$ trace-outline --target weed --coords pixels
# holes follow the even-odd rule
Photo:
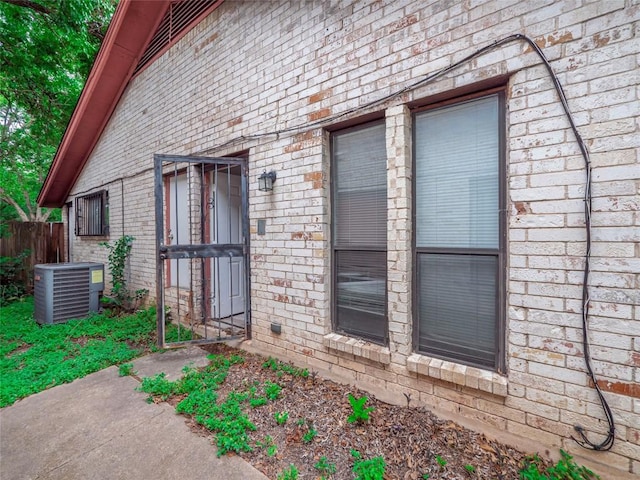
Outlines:
[[[288,468],[284,470],[278,475],[277,480],[297,480],[298,476],[298,471],[294,464],[290,464],[289,468]]]
[[[315,429],[311,423],[309,423],[308,426],[308,431],[303,435],[302,439],[303,443],[311,443],[313,440],[318,434],[317,430],[315,430]]]
[[[259,385],[256,381],[250,388],[248,392],[249,396],[249,403],[252,408],[254,408],[265,405],[267,404],[269,400],[275,400],[279,397],[282,387],[277,384],[267,381],[263,386],[264,396],[258,395]]]
[[[584,466],[577,465],[570,454],[561,449],[560,451],[561,457],[557,463],[545,469],[543,461],[537,454],[527,457],[524,462],[523,468],[519,471],[520,480],[597,480],[601,478]]]
[[[190,329],[180,325],[172,324],[168,324],[165,328],[165,342],[169,343],[185,341],[193,340],[199,337]]]
[[[255,426],[249,419],[242,409],[242,404],[247,401],[248,397],[247,393],[230,392],[225,401],[220,404],[198,402],[193,412],[195,420],[216,434],[216,443],[218,450],[218,456],[231,452],[248,452],[252,450],[249,443],[250,439],[247,432],[256,430]],[[197,392],[193,392],[182,402],[184,402]]]
[[[264,397],[257,397],[255,398],[251,398],[249,401],[251,407],[254,408],[265,405],[268,403],[268,399]]]
[[[133,364],[129,363],[124,363],[126,364],[121,364],[119,367],[119,376],[123,377],[124,376],[129,376],[135,374],[133,370]]]
[[[351,405],[352,411],[347,420],[350,423],[363,422],[368,421],[370,417],[369,415],[374,409],[374,407],[366,407],[364,406],[368,399],[366,396],[364,396],[358,399],[349,392],[348,398]]]
[[[426,474],[424,474],[420,477],[424,480],[428,480],[430,478],[430,474],[424,473]]]
[[[276,455],[278,449],[271,436],[267,435],[263,441],[257,441],[256,444],[259,448],[263,448],[266,450],[267,456],[272,457]]]
[[[162,401],[166,401],[169,397],[177,391],[178,383],[167,380],[165,373],[160,373],[152,377],[146,377],[142,379],[142,383],[137,389],[150,395],[148,400],[152,400],[154,396],[160,397]]]
[[[278,360],[272,357],[270,357],[263,363],[262,367],[266,369],[270,369],[274,371],[278,371]]]
[[[352,449],[351,454],[354,459],[354,463],[352,471],[355,475],[355,480],[383,480],[386,465],[383,457],[379,456],[366,460],[362,459],[360,452]]]
[[[211,409],[212,414],[212,406],[216,404],[218,395],[213,389],[206,389],[204,390],[197,390],[190,393],[189,395],[176,405],[176,412],[179,413],[194,415],[196,414],[203,415]]]
[[[267,381],[264,385],[264,389],[266,397],[270,400],[275,400],[279,398],[282,388],[280,385]]]
[[[221,417],[210,417],[203,422],[206,427],[217,432],[216,438],[218,450],[218,457],[232,451],[238,453],[244,451],[248,452],[252,450],[249,444],[249,434],[246,432],[256,430],[255,426],[241,408],[241,398],[236,399],[230,398],[220,406],[220,413]],[[197,415],[195,419],[199,421]]]
[[[173,394],[187,395],[176,407],[176,412],[192,415],[195,421],[215,433],[218,456],[231,452],[248,452],[252,450],[248,432],[257,429],[243,410],[246,404],[255,406],[268,400],[264,397],[256,397],[258,389],[254,384],[247,392],[230,392],[224,402],[218,403],[217,387],[225,381],[231,365],[244,362],[243,357],[236,355],[226,358],[221,355],[209,355],[210,365],[201,370],[186,367],[183,378],[174,382],[167,381],[163,374],[144,379],[140,389],[163,399]],[[275,455],[276,450],[267,448]]]
[[[476,470],[476,469],[473,465],[469,464],[464,465],[464,467],[465,471],[471,475],[475,474]]]
[[[237,354],[232,354],[228,359],[229,363],[232,365],[244,363],[244,359],[241,355]]]
[[[319,460],[314,466],[320,473],[320,480],[326,480],[337,471],[335,463],[331,463],[328,461],[326,456],[322,456]]]
[[[280,377],[282,373],[286,373],[290,375],[305,378],[309,376],[308,370],[299,368],[287,363],[282,362],[270,356],[262,365],[264,369],[270,369],[275,372]]]
[[[289,416],[288,412],[284,411],[282,412],[276,412],[274,413],[274,417],[278,425],[284,425],[287,421]]]
[[[441,470],[447,465],[447,460],[446,460],[441,456],[436,454],[435,459],[438,465]]]

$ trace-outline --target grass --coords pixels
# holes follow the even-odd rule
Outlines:
[[[74,320],[64,323],[40,326],[33,318],[33,297],[29,297],[0,308],[0,402],[0,407],[11,405],[18,400],[51,387],[69,382],[112,365],[123,364],[144,353],[155,349],[156,316],[153,308],[122,317],[110,317],[105,314],[95,314],[83,320]]]

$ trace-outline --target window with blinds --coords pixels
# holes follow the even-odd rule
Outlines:
[[[387,179],[385,129],[384,120],[336,132],[332,134],[333,271],[334,327],[338,331],[382,344],[387,343],[386,280],[387,224]]]
[[[77,236],[107,236],[109,232],[108,221],[108,193],[105,189],[88,195],[81,196],[76,198],[76,219],[75,224]]]
[[[417,350],[436,356],[477,366],[499,369],[502,337],[501,268],[503,246],[500,208],[501,202],[501,134],[503,127],[500,112],[502,101],[501,94],[495,94],[461,103],[419,112],[415,117],[415,229],[417,280],[416,290],[417,318]]]

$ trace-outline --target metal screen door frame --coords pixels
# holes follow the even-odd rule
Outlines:
[[[248,191],[247,159],[239,157],[203,157],[154,154],[154,186],[156,233],[156,292],[158,345],[162,348],[167,348],[251,338],[250,302]],[[240,171],[241,198],[240,227],[240,243],[215,243],[211,241],[211,217],[218,232],[218,206],[217,195],[219,171],[223,171],[230,185],[232,173]],[[220,280],[220,259],[228,259],[230,264],[232,258],[242,258],[242,285],[244,300],[244,311],[240,314],[231,314],[231,319],[213,318],[211,314],[212,297]],[[187,182],[186,199],[181,199],[186,206],[189,238],[189,243],[181,243],[176,222],[176,244],[171,230],[167,228],[173,221],[178,222],[178,180],[183,175]],[[167,288],[175,288],[175,303],[177,307],[177,339],[167,340],[168,303],[167,298]],[[190,277],[189,290],[182,288],[180,261],[188,261],[187,268]],[[165,214],[171,205],[171,178],[174,182],[176,219]],[[185,297],[187,304],[184,319],[180,307]],[[176,285],[172,283],[171,263],[175,267]],[[193,269],[199,278],[194,288],[193,279]],[[242,315],[241,324],[236,324],[236,317]],[[231,240],[231,220],[229,220],[229,240]],[[232,278],[228,290],[232,290]],[[183,339],[180,334],[181,328],[184,332]],[[209,190],[213,188],[213,195]]]

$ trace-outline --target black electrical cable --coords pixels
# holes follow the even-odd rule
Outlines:
[[[237,143],[310,130],[330,124],[337,120],[384,103],[412,90],[427,84],[486,53],[511,42],[522,41],[527,43],[542,61],[552,81],[577,142],[583,158],[586,172],[584,204],[584,214],[586,234],[586,249],[584,257],[584,264],[582,292],[582,339],[586,369],[597,393],[608,423],[607,437],[601,443],[595,443],[589,440],[583,428],[579,425],[573,426],[581,438],[570,437],[583,448],[601,451],[606,451],[612,448],[615,438],[615,426],[612,412],[600,388],[591,364],[588,334],[588,322],[590,298],[588,283],[590,274],[591,248],[591,209],[592,205],[591,166],[589,152],[578,130],[568,105],[567,98],[560,82],[548,59],[538,45],[529,37],[523,34],[514,34],[498,40],[479,49],[456,62],[432,73],[417,81],[381,98],[314,122],[263,133],[239,136],[201,152],[201,155],[228,147]],[[136,176],[151,169],[128,176]]]
[[[564,90],[548,59],[538,45],[529,37],[523,34],[514,34],[498,40],[468,55],[462,59],[446,67],[429,74],[420,80],[381,98],[318,121],[265,133],[238,137],[208,150],[211,151],[230,146],[237,142],[258,139],[270,136],[278,136],[282,134],[305,131],[330,124],[339,119],[384,103],[405,93],[427,84],[476,58],[505,44],[517,41],[523,41],[527,43],[542,61],[552,81],[577,142],[584,161],[586,176],[585,182],[584,213],[586,236],[586,249],[584,257],[584,264],[582,294],[582,341],[587,372],[594,386],[608,423],[607,437],[601,443],[595,443],[589,440],[583,428],[577,424],[574,428],[581,438],[570,437],[583,448],[601,451],[606,451],[612,448],[615,438],[615,426],[612,411],[601,390],[591,364],[590,352],[588,336],[588,320],[590,299],[589,290],[589,283],[592,239],[591,234],[591,210],[592,204],[591,171],[591,164],[589,152],[578,130],[568,104]]]
[[[580,447],[600,451],[606,451],[612,449],[615,439],[615,425],[611,409],[601,390],[591,364],[590,350],[588,336],[588,321],[590,297],[588,285],[590,273],[591,247],[592,242],[591,235],[591,210],[592,206],[591,177],[591,165],[589,152],[577,128],[569,108],[565,93],[550,63],[538,45],[530,38],[520,33],[512,37],[524,39],[542,60],[552,80],[583,157],[586,174],[584,204],[584,213],[586,236],[586,249],[584,257],[584,266],[582,290],[582,326],[584,358],[588,374],[596,391],[608,423],[607,437],[601,443],[595,443],[590,440],[581,426],[577,425],[573,427],[580,436],[580,440],[572,436],[572,438]]]

